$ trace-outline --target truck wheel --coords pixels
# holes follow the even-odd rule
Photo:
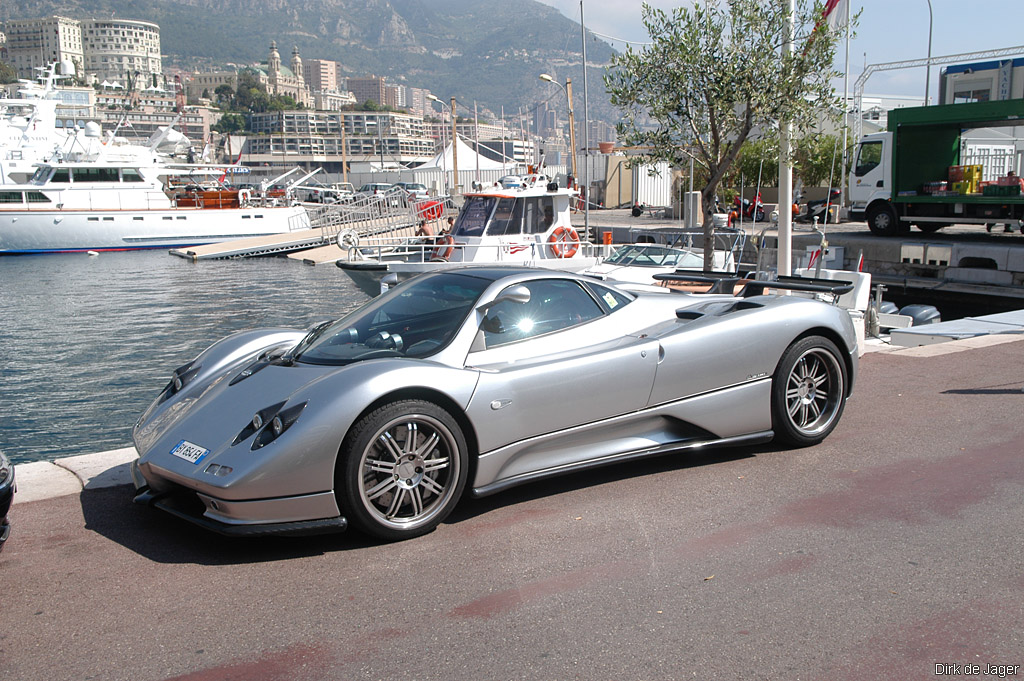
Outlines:
[[[947,225],[944,223],[927,222],[929,223],[917,223],[917,227],[921,232],[926,233],[933,233],[938,231]]]
[[[866,221],[871,232],[877,235],[884,236],[892,236],[896,235],[899,229],[899,220],[894,210],[889,206],[882,204],[876,204],[869,207],[866,214]]]

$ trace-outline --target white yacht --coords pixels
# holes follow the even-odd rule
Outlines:
[[[246,190],[204,189],[212,173],[223,172],[215,168],[166,162],[144,146],[92,150],[36,164],[36,171],[28,183],[0,185],[0,254],[16,254],[177,248],[227,240],[310,229],[310,220],[304,208],[287,200],[266,201],[250,196]]]

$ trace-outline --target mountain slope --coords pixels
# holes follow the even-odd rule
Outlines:
[[[0,19],[40,17],[55,14],[77,18],[116,16],[159,23],[166,66],[199,67],[265,61],[271,40],[276,42],[286,64],[295,45],[304,58],[332,59],[341,63],[346,76],[383,75],[394,81],[429,89],[442,98],[455,96],[462,106],[471,107],[474,101],[497,112],[503,105],[508,113],[549,99],[556,108],[564,105],[564,98],[556,87],[537,80],[540,73],[549,72],[561,81],[567,76],[574,79],[578,111],[583,112],[580,26],[551,7],[529,0],[322,0],[5,0],[0,6]],[[604,92],[599,65],[608,63],[613,51],[608,44],[588,36],[590,118],[614,120],[615,114]]]

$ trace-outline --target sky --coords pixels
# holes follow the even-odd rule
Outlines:
[[[852,13],[863,10],[856,31],[850,42],[850,91],[865,65],[924,58],[928,56],[929,0],[851,0]],[[974,4],[961,0],[931,0],[933,22],[932,31],[932,57],[978,51],[1024,46],[1020,0]],[[583,0],[583,12],[587,30],[620,40],[607,40],[618,49],[624,49],[624,41],[644,42],[648,38],[642,23],[639,0]],[[924,97],[925,68],[875,72],[866,82],[865,93]],[[538,0],[557,9],[570,18],[580,22],[580,0]],[[667,11],[684,3],[677,0],[648,0],[649,5]],[[932,100],[937,98],[939,69],[936,65],[931,71],[930,88]],[[845,65],[845,45],[840,45],[836,67],[842,72]],[[960,63],[988,60],[969,58]],[[990,7],[989,11],[981,11],[979,7]],[[837,87],[842,90],[841,80]]]

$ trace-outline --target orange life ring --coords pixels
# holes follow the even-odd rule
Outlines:
[[[445,234],[435,238],[435,245],[431,255],[431,260],[440,260],[447,261],[454,251],[454,240],[451,235]]]
[[[575,255],[579,247],[579,237],[576,231],[571,227],[560,226],[553,231],[549,239],[553,255],[557,258],[570,258]]]

